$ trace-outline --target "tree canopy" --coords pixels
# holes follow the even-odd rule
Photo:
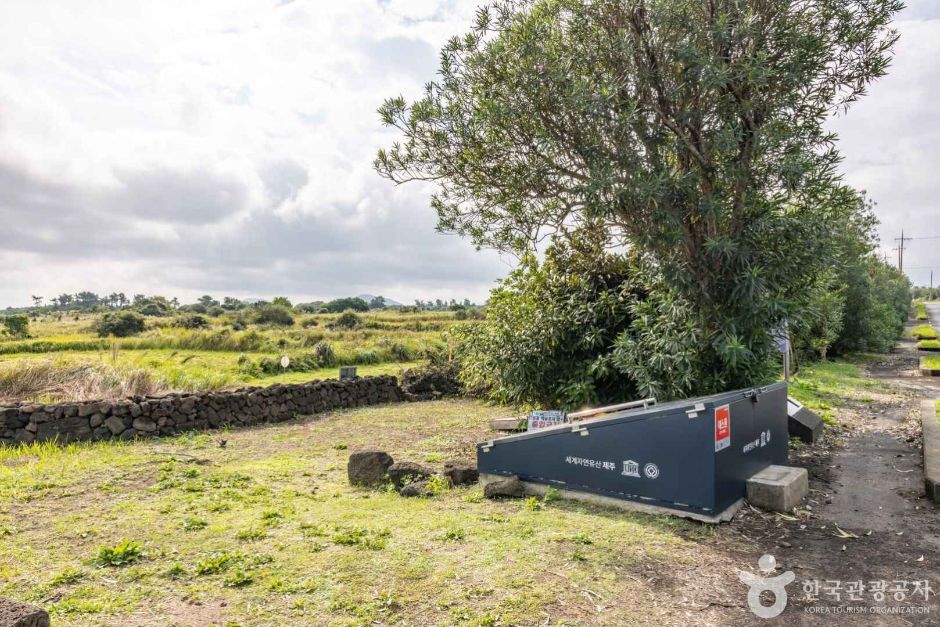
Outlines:
[[[897,36],[890,19],[904,5],[898,0],[520,0],[495,3],[480,10],[473,31],[451,40],[442,51],[438,80],[428,84],[423,98],[411,103],[400,97],[387,100],[379,111],[384,123],[398,129],[402,139],[377,155],[377,171],[398,183],[422,179],[438,185],[432,200],[442,230],[467,235],[478,245],[517,252],[531,251],[547,234],[576,230],[600,220],[612,235],[612,243],[634,247],[651,258],[668,285],[691,304],[704,335],[706,389],[748,384],[765,375],[773,328],[796,311],[839,251],[828,234],[857,209],[858,195],[841,185],[836,137],[824,127],[827,119],[863,96],[871,82],[885,74]]]

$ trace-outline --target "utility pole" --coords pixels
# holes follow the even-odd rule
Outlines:
[[[898,249],[899,253],[899,271],[903,273],[903,261],[905,246],[905,241],[909,241],[913,238],[906,238],[902,228],[902,233],[900,238],[895,238],[895,240],[900,242]]]

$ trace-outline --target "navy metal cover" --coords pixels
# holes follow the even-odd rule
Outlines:
[[[744,496],[747,478],[769,465],[787,463],[787,385],[780,384],[676,401],[652,407],[510,436],[479,444],[476,450],[480,473],[509,476],[516,475],[523,480],[682,510],[713,515],[719,513]],[[717,450],[715,410],[726,406],[730,421],[730,442]]]

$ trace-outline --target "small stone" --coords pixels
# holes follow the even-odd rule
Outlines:
[[[484,486],[484,496],[491,499],[510,498],[519,498],[524,496],[525,490],[524,486],[517,476],[513,476],[505,479],[499,480],[489,483]]]
[[[350,455],[347,468],[348,478],[351,484],[356,485],[372,486],[379,485],[385,482],[387,469],[395,462],[387,452],[374,450],[357,452]]]
[[[96,413],[91,416],[89,420],[90,427],[94,429],[102,424],[104,420],[104,416],[100,413]]]
[[[389,478],[395,487],[399,491],[407,484],[425,480],[433,474],[432,470],[413,462],[397,462],[388,467],[387,472]]]
[[[399,494],[403,497],[413,497],[430,496],[430,492],[427,490],[428,480],[424,480],[405,485],[399,490]]]

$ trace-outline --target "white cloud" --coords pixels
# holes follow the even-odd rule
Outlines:
[[[27,303],[29,294],[79,290],[141,292],[158,291],[186,298],[208,291],[242,296],[284,293],[300,298],[325,297],[368,291],[406,300],[416,297],[484,297],[494,279],[507,273],[508,263],[492,253],[477,253],[467,241],[435,233],[427,186],[395,187],[370,170],[375,151],[394,136],[381,128],[375,110],[386,96],[415,97],[434,72],[441,44],[470,25],[477,3],[460,0],[224,0],[200,2],[5,0],[0,7],[0,294],[0,305]],[[905,13],[897,59],[890,76],[873,87],[870,96],[832,125],[842,134],[848,179],[877,199],[886,244],[903,228],[924,230],[938,216],[932,205],[940,116],[934,104],[940,83],[940,10],[934,0],[918,0]],[[908,266],[940,265],[930,245],[913,242]]]
[[[4,257],[0,272],[0,304],[25,303],[30,292],[88,290],[163,291],[185,297],[208,291],[254,295],[286,292],[304,298],[368,291],[406,300],[416,297],[484,297],[493,280],[508,269],[494,253],[478,253],[464,240],[435,233],[427,188],[396,188],[370,170],[375,151],[390,140],[375,112],[384,97],[405,93],[413,97],[435,70],[438,48],[447,36],[465,29],[473,8],[457,0],[409,2],[362,0],[329,3],[320,1],[128,2],[67,3],[29,0],[0,6],[0,218],[3,224]]]

